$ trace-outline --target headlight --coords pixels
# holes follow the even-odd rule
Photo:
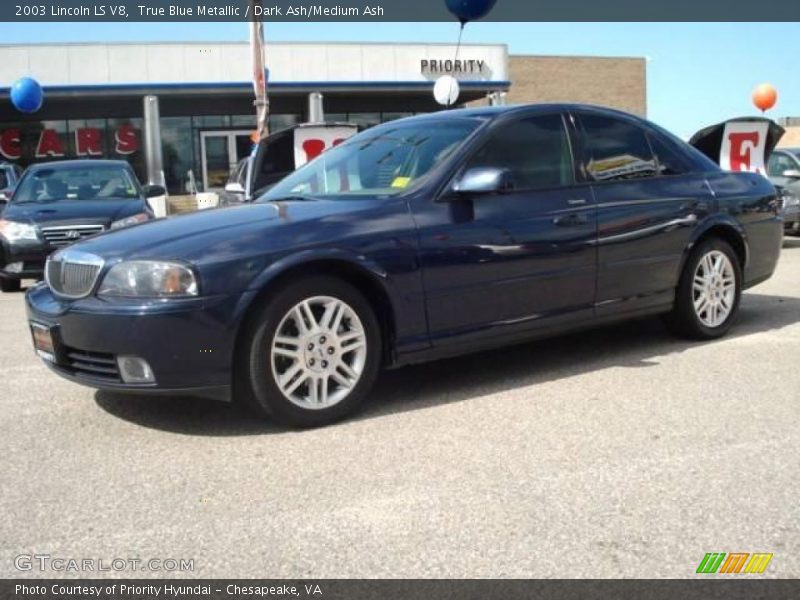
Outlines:
[[[784,190],[782,194],[783,204],[784,209],[789,206],[793,206],[800,205],[800,197],[793,193],[786,190]]]
[[[9,242],[24,241],[38,241],[38,234],[35,225],[0,219],[0,232]]]
[[[146,213],[139,213],[113,222],[112,223],[109,229],[116,229],[130,226],[150,220],[150,216]]]
[[[196,278],[192,270],[184,264],[158,261],[126,261],[113,266],[105,276],[98,291],[99,295],[113,296],[163,298],[168,297],[190,297],[198,295],[198,286]]]

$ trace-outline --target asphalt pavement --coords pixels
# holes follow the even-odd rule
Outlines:
[[[707,552],[773,552],[765,577],[800,577],[800,238],[788,238],[775,277],[744,294],[739,322],[724,340],[697,344],[674,338],[652,319],[386,373],[362,413],[347,422],[314,431],[287,431],[231,406],[189,398],[134,398],[82,388],[52,375],[33,354],[20,293],[0,295],[0,577],[151,576],[310,578],[341,577],[599,577],[690,578]],[[94,560],[95,569],[125,560],[122,570],[74,572],[66,561],[54,572],[52,559]],[[169,559],[191,561],[176,573]],[[29,555],[50,555],[49,559],[25,561]]]

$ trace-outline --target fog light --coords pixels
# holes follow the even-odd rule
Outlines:
[[[144,359],[133,356],[118,356],[117,361],[121,376],[125,383],[153,383],[155,380],[154,375],[149,365]]]
[[[24,266],[24,262],[16,262],[12,263],[8,263],[4,269],[9,273],[18,273],[22,272]]]

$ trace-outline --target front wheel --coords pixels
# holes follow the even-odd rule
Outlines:
[[[678,334],[695,339],[714,339],[722,336],[730,329],[738,312],[742,287],[742,273],[738,258],[729,244],[720,239],[713,238],[703,242],[694,249],[686,263],[677,289],[675,306],[666,319],[667,324]]]
[[[377,319],[369,302],[357,289],[343,281],[331,277],[317,276],[289,283],[267,304],[251,325],[247,368],[256,408],[280,422],[293,426],[308,427],[324,425],[338,420],[356,409],[375,381],[381,361],[381,335]]]

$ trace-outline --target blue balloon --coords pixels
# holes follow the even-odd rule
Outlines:
[[[43,90],[40,84],[34,79],[27,77],[23,77],[16,81],[12,86],[10,92],[10,99],[15,108],[21,112],[29,114],[37,112],[41,108],[44,98]]]
[[[480,19],[487,15],[495,5],[496,0],[444,0],[449,11],[459,19],[463,23]]]

